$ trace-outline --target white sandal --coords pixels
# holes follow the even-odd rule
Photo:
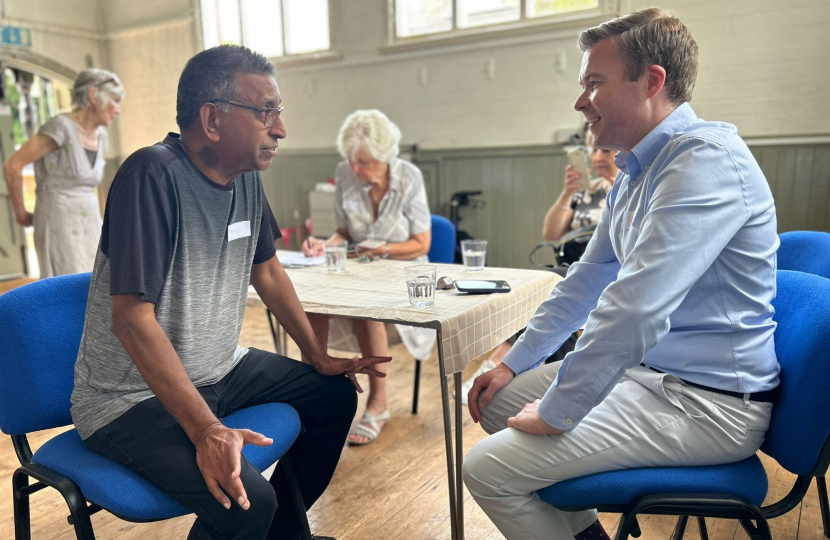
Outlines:
[[[366,411],[360,420],[349,433],[347,440],[350,445],[358,446],[368,444],[377,439],[383,427],[391,417],[388,409],[378,415],[374,415]],[[367,441],[357,442],[350,439],[354,436],[361,436],[366,437]],[[378,422],[384,422],[383,426],[379,426]]]

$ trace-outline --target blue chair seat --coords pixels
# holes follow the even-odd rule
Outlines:
[[[48,441],[34,455],[32,462],[49,468],[73,480],[78,486],[86,499],[121,517],[135,521],[151,521],[171,518],[189,514],[188,510],[145,479],[126,468],[90,450],[81,439],[76,430],[72,429]],[[236,429],[245,428],[255,431],[273,439],[273,444],[266,447],[247,445],[242,450],[249,462],[261,472],[278,460],[290,447],[300,432],[301,426],[298,414],[290,405],[274,403],[255,406],[240,410],[223,419],[224,425]]]
[[[768,485],[766,473],[760,460],[756,455],[739,462],[717,466],[637,468],[595,474],[560,482],[537,492],[542,500],[556,507],[594,507],[627,505],[641,496],[658,493],[670,492],[676,494],[727,494],[741,497],[760,507],[767,494]]]

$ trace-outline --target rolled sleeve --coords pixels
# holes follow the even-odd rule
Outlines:
[[[38,135],[42,135],[47,136],[53,140],[59,148],[66,143],[69,136],[68,127],[64,122],[73,120],[69,119],[65,119],[60,115],[53,118],[42,126],[38,131]]]
[[[431,214],[428,204],[426,192],[422,175],[418,169],[413,167],[415,174],[411,180],[411,184],[406,197],[407,197],[402,209],[403,215],[410,221],[410,234],[421,234],[431,229]]]
[[[348,167],[347,163],[341,163],[337,168],[335,174],[335,183],[336,187],[335,192],[334,213],[335,219],[335,224],[337,229],[347,230],[349,227],[349,221],[344,208],[343,189],[343,184],[346,178]]]

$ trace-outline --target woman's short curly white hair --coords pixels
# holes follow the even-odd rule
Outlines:
[[[362,145],[374,159],[383,162],[388,163],[399,154],[399,144],[401,137],[400,129],[380,110],[372,109],[370,110],[358,110],[347,117],[340,129],[337,140],[337,146],[341,156],[352,160]]]
[[[119,100],[124,98],[125,92],[119,78],[113,73],[106,70],[94,68],[90,68],[81,72],[76,79],[73,87],[71,91],[72,105],[73,110],[85,109],[91,105],[89,91],[90,87],[95,89],[93,95],[97,105],[101,108],[105,108],[111,98],[115,98]]]

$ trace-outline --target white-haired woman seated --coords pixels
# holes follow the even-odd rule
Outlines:
[[[105,129],[119,113],[124,90],[116,74],[100,69],[86,69],[77,78],[71,91],[73,112],[55,116],[43,125],[40,130],[2,165],[16,221],[24,226],[34,225],[34,237],[41,278],[92,271],[102,226],[102,220],[95,191],[102,179],[108,140]],[[22,171],[29,163],[35,163],[36,207],[34,215],[24,208]]]
[[[368,239],[384,240],[385,244],[367,252],[377,257],[426,262],[431,240],[431,219],[422,175],[419,169],[410,163],[398,158],[401,133],[397,126],[379,110],[358,110],[346,118],[340,130],[337,142],[338,150],[345,160],[338,165],[336,172],[336,197],[335,201],[336,233],[326,241],[343,240],[358,243]],[[387,328],[383,322],[348,320],[309,313],[309,319],[324,346],[345,350],[359,350],[363,356],[389,356]],[[348,438],[349,443],[355,445],[367,444],[375,440],[389,417],[385,378],[370,376],[370,389],[365,413]],[[434,330],[396,326],[401,339],[416,358],[427,358],[435,342]],[[303,249],[306,255],[320,255],[324,241],[312,239]],[[386,364],[378,364],[378,370],[386,372]]]

